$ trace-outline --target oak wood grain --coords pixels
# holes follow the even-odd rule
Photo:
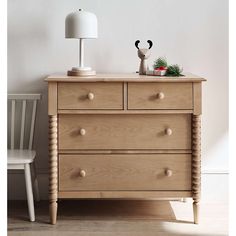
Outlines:
[[[45,79],[49,84],[48,94],[49,100],[48,111],[50,123],[50,211],[51,223],[55,225],[57,216],[57,198],[93,198],[104,199],[108,198],[137,199],[145,198],[192,197],[194,201],[193,205],[194,213],[194,222],[198,224],[199,218],[200,184],[200,131],[201,97],[201,82],[206,80],[201,77],[185,72],[185,76],[175,77],[142,76],[135,74],[100,74],[90,77],[82,77],[59,75],[52,75]],[[57,137],[57,124],[59,128]],[[60,158],[56,157],[59,152]]]
[[[48,115],[56,115],[57,113],[57,82],[49,82],[48,85]]]
[[[205,81],[205,79],[199,76],[186,72],[184,72],[184,76],[178,77],[165,76],[165,77],[158,76],[154,76],[140,75],[135,73],[119,74],[98,74],[95,76],[84,76],[86,77],[78,76],[68,76],[64,74],[57,74],[48,76],[45,80],[46,81],[57,81],[70,83],[77,82],[172,82],[180,82],[178,83],[185,82],[198,82]]]
[[[191,116],[187,114],[178,114],[174,115],[59,115],[59,149],[191,149]],[[165,134],[166,128],[171,128],[173,132],[170,136]],[[86,129],[86,135],[80,135],[80,129]]]
[[[193,115],[192,120],[192,182],[193,202],[194,221],[195,225],[199,223],[199,208],[201,189],[201,116],[199,115]]]
[[[50,220],[51,224],[56,224],[57,214],[57,208],[58,188],[58,156],[57,137],[58,139],[57,132],[57,116],[55,115],[50,115],[49,118],[49,163],[50,167],[49,184],[49,204]]]
[[[128,109],[166,109],[164,110],[173,109],[193,109],[192,98],[192,83],[160,83],[162,84],[156,83],[128,83]]]
[[[76,150],[64,149],[60,149],[57,151],[61,154],[104,154],[102,155],[109,154],[143,154],[141,153],[146,154],[191,154],[193,150],[189,149],[149,149],[145,150],[141,149],[125,149],[127,150],[121,149],[110,150],[104,149],[93,149],[95,150],[87,149],[80,150],[74,149]]]
[[[111,190],[113,191],[59,191],[58,196],[59,198],[66,199],[76,199],[74,198],[83,199],[89,198],[92,199],[143,199],[164,199],[162,198],[168,199],[177,198],[192,197],[192,192],[190,191],[117,191]]]
[[[77,83],[73,84],[69,83],[58,83],[58,108],[61,109],[123,109],[123,83]]]
[[[134,155],[59,155],[59,191],[94,190],[104,191],[105,190],[164,190],[191,190],[191,155],[187,154],[138,154]],[[169,169],[174,173],[169,178],[165,173],[165,169]],[[79,176],[82,169],[87,174],[83,177]]]
[[[200,83],[193,83],[193,104],[194,110],[193,114],[196,115],[201,115],[202,111],[202,100],[201,102],[202,94],[202,84]]]
[[[167,109],[159,110],[142,110],[138,109],[126,110],[101,110],[97,109],[89,110],[85,109],[81,110],[64,109],[60,109],[59,111],[58,109],[58,114],[124,114],[122,115],[131,114],[191,114],[193,113],[193,109],[177,109],[165,110]]]

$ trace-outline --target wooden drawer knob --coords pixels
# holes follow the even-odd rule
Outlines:
[[[94,95],[94,94],[90,92],[90,94],[89,92],[87,96],[89,100],[93,100],[95,96]]]
[[[165,174],[167,177],[171,177],[173,173],[172,170],[168,169],[165,170]]]
[[[159,92],[157,95],[157,98],[160,99],[164,99],[165,96],[163,92]]]
[[[79,174],[81,178],[82,177],[85,177],[86,175],[86,171],[84,170],[80,170]]]
[[[82,128],[82,130],[81,128],[79,132],[80,134],[80,135],[84,136],[86,134],[86,130]]]
[[[165,130],[165,134],[169,136],[172,135],[173,131],[172,133],[172,129],[168,128]]]

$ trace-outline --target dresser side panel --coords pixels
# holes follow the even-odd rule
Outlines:
[[[201,115],[202,113],[202,83],[200,82],[196,82],[198,83],[193,83],[193,114],[196,115]]]
[[[57,113],[57,82],[49,82],[48,85],[48,115],[56,115]]]

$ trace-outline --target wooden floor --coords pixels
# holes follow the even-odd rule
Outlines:
[[[113,236],[117,235],[136,236],[200,236],[224,236],[228,235],[228,212],[227,205],[206,204],[202,204],[200,215],[201,221],[199,225],[194,225],[192,222],[193,217],[192,212],[192,205],[190,201],[186,203],[178,201],[127,201],[115,200],[111,201],[99,200],[90,200],[68,201],[59,201],[58,223],[54,226],[49,224],[48,205],[47,201],[42,201],[36,204],[36,222],[32,223],[28,221],[27,206],[25,201],[12,201],[8,202],[8,236],[70,236],[74,235],[81,236]]]

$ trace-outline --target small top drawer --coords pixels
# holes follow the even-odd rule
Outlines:
[[[128,109],[192,109],[193,105],[192,104],[192,83],[166,83],[128,83]]]
[[[123,88],[122,83],[105,83],[101,82],[97,83],[90,82],[86,83],[85,82],[79,83],[65,83],[61,82],[63,83],[58,83],[58,109],[123,109]]]

